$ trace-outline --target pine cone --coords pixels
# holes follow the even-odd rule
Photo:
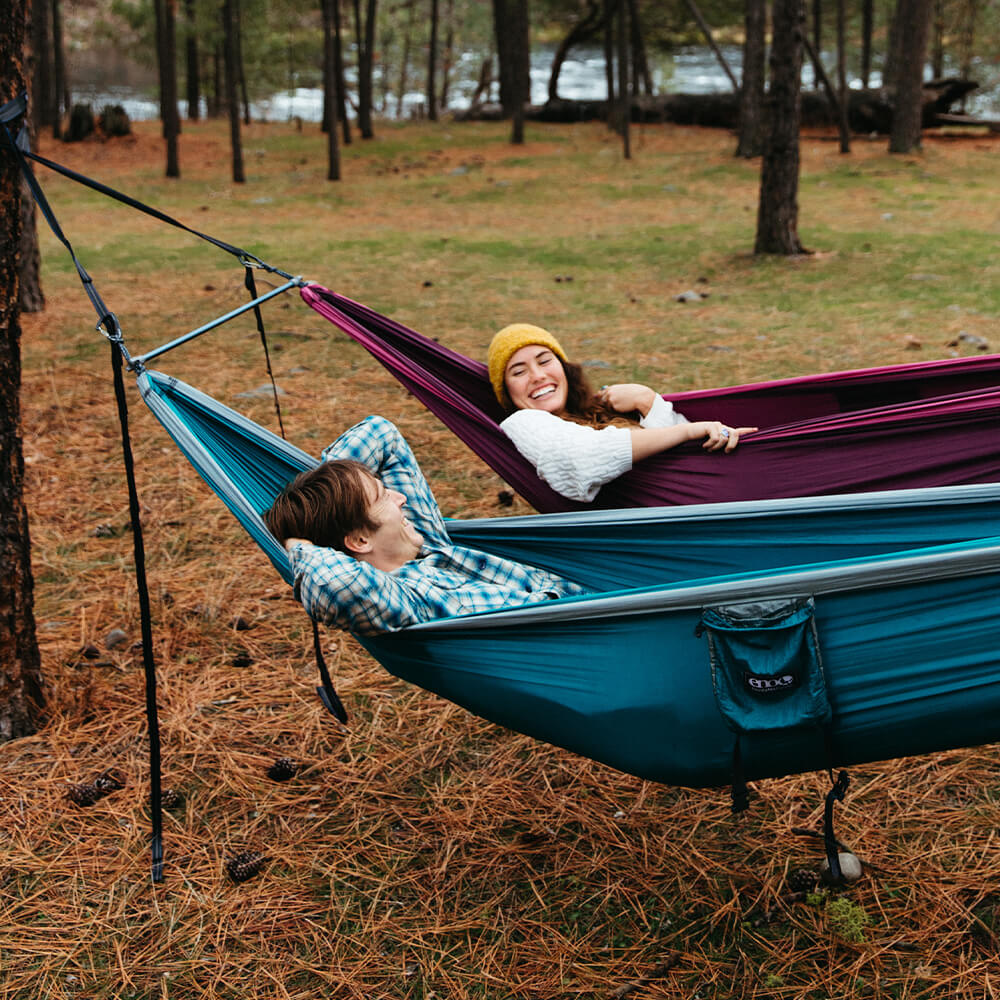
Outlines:
[[[172,788],[165,788],[161,790],[161,808],[168,810],[172,810],[183,804],[183,798],[179,792]]]
[[[120,790],[126,787],[126,782],[123,773],[116,769],[108,769],[95,777],[93,784],[101,796],[107,795],[115,791]]]
[[[239,852],[225,861],[225,871],[234,883],[242,883],[256,876],[261,870],[268,858],[256,851],[247,850]]]
[[[818,875],[816,871],[808,868],[798,868],[791,871],[788,876],[786,882],[786,886],[790,892],[811,892],[816,888],[818,881]]]
[[[296,775],[303,765],[289,757],[281,757],[274,761],[267,771],[268,777],[276,781],[287,781]]]
[[[75,804],[84,807],[92,805],[102,797],[102,793],[92,783],[82,783],[69,786],[66,794],[68,799]]]

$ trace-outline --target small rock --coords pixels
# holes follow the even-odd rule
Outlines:
[[[109,650],[113,650],[121,647],[129,641],[128,635],[122,629],[116,628],[109,632],[105,640],[105,648]]]
[[[884,212],[886,213],[882,213],[881,218],[884,221],[891,221],[894,217],[893,213],[889,212]]]
[[[859,859],[852,852],[838,852],[838,861],[844,882],[850,884],[858,881],[863,873],[863,867]],[[824,860],[820,869],[820,875],[822,880],[829,883],[831,879],[829,860]]]
[[[82,647],[80,655],[84,658],[90,660],[95,660],[99,658],[101,654],[97,646],[92,643],[87,643]]]
[[[704,298],[708,298],[708,293],[702,293],[692,289],[689,289],[673,297],[674,301],[682,303],[699,302]]]
[[[514,496],[513,492],[506,490],[500,490],[497,495],[497,500],[499,505],[505,507],[509,507],[513,505],[514,500]]]
[[[989,350],[989,342],[983,337],[969,333],[965,331],[961,331],[954,339],[948,342],[946,346],[953,347],[961,346],[963,344],[970,346],[982,351]]]
[[[922,350],[922,342],[917,337],[908,334],[904,339],[904,349],[909,350]]]
[[[115,531],[112,525],[107,523],[103,523],[96,526],[92,532],[92,537],[101,538],[110,538],[115,537]]]
[[[433,282],[430,280],[426,280],[422,283],[422,287],[428,288],[433,286]]]

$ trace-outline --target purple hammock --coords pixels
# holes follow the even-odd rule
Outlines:
[[[352,300],[313,283],[301,291],[305,302],[369,351],[402,384],[538,511],[545,513],[598,507],[606,509],[762,499],[992,482],[1000,479],[1000,354],[866,369],[665,395],[689,420],[716,419],[731,424],[761,427],[730,455],[706,454],[693,442],[640,462],[634,469],[602,488],[592,505],[574,502],[549,489],[497,426],[505,415],[495,399],[484,364],[461,355]]]

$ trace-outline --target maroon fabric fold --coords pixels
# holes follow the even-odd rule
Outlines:
[[[714,419],[737,425],[760,426],[730,455],[707,454],[694,442],[638,463],[632,471],[603,487],[592,505],[578,504],[552,491],[513,447],[498,426],[504,415],[492,392],[484,366],[360,304],[315,284],[302,289],[303,300],[377,358],[398,380],[538,511],[549,512],[596,507],[609,508],[731,501],[1000,481],[1000,355],[990,355],[848,371],[665,396],[691,420]]]

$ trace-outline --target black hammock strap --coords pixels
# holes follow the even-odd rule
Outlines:
[[[0,120],[4,125],[8,140],[17,153],[21,162],[22,169],[42,210],[57,236],[73,254],[68,242],[63,235],[39,187],[25,161],[30,159],[73,181],[129,206],[154,218],[193,235],[236,257],[245,266],[258,268],[291,279],[292,275],[268,264],[246,250],[192,228],[157,209],[67,167],[31,152],[26,128],[21,128],[15,140],[6,126],[26,113],[27,107],[27,96],[23,94],[0,107]]]

